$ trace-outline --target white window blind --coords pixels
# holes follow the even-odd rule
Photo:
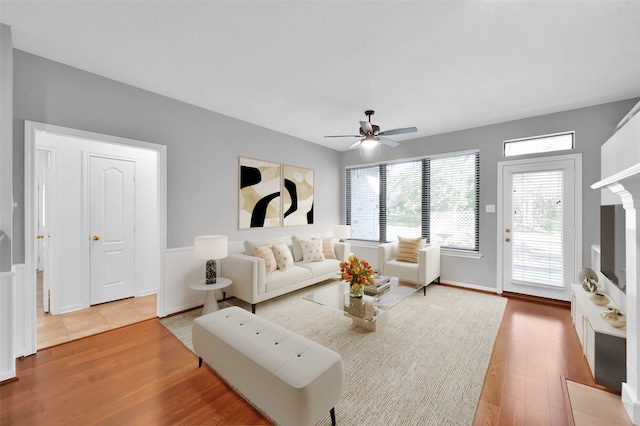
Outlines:
[[[512,274],[511,281],[519,283],[563,287],[564,268],[563,259],[563,188],[564,172],[560,170],[546,171],[514,174],[512,178]]]
[[[346,214],[347,218],[347,224],[351,224],[351,238],[356,239],[377,241],[381,238],[379,233],[380,229],[379,199],[380,193],[380,166],[369,167],[347,170],[347,181],[346,202],[347,210]]]
[[[385,195],[386,218],[385,237],[386,241],[395,241],[399,235],[407,237],[422,237],[422,160],[414,161],[390,164],[386,166],[386,187],[384,187]]]
[[[374,166],[346,169],[346,223],[352,226],[352,239],[386,242],[397,240],[398,235],[407,236],[422,236],[429,242],[443,247],[464,250],[479,251],[479,152],[473,151],[407,161],[381,164]]]
[[[479,223],[478,219],[479,203],[479,158],[478,153],[465,153],[465,154],[437,157],[429,160],[430,170],[428,181],[430,196],[429,229],[431,243],[451,248],[477,250],[479,241]]]

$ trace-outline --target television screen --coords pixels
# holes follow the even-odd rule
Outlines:
[[[601,208],[600,241],[601,253],[601,271],[610,281],[624,292],[626,287],[626,261],[625,238],[625,212],[622,205],[603,205]]]

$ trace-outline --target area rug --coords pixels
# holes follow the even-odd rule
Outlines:
[[[345,369],[345,380],[342,398],[335,408],[338,425],[472,425],[496,336],[499,328],[507,299],[493,295],[433,284],[428,287],[424,297],[420,290],[390,310],[386,324],[374,332],[352,325],[352,321],[338,312],[303,299],[303,295],[318,289],[318,285],[258,304],[256,312],[261,316],[336,351],[342,356]],[[200,314],[200,309],[160,320],[163,324],[191,350],[191,321]],[[250,309],[244,302],[232,299],[233,304]],[[331,425],[329,415],[319,425]],[[221,302],[221,308],[228,306],[230,302]]]

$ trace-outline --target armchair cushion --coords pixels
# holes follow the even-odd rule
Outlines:
[[[434,245],[428,245],[418,250],[418,263],[400,261],[397,259],[399,252],[399,242],[382,243],[378,248],[378,266],[381,270],[382,274],[390,276],[395,276],[402,280],[416,282],[425,285],[429,284],[440,277],[440,257],[441,253],[440,246]]]
[[[419,237],[415,238],[410,238],[398,236],[398,254],[396,260],[401,261],[414,263],[418,263],[418,256],[419,250],[425,246],[425,240]]]

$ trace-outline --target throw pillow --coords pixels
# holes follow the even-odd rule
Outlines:
[[[253,240],[246,240],[244,243],[245,254],[251,256],[254,252],[254,247],[259,246],[268,246],[272,245],[277,244],[284,241],[283,238],[271,238],[273,239]]]
[[[424,247],[425,244],[423,239],[419,237],[415,238],[409,238],[398,236],[399,245],[398,248],[398,255],[396,260],[401,261],[416,263],[418,263],[418,254],[420,249]]]
[[[324,257],[322,251],[322,241],[316,238],[308,240],[300,240],[302,251],[302,260],[305,262],[324,261]]]
[[[323,255],[325,259],[337,259],[337,257],[335,253],[334,242],[334,241],[333,237],[327,237],[322,239],[322,249]]]
[[[267,275],[276,270],[277,266],[277,262],[271,246],[254,246],[254,256],[264,259],[266,272]]]
[[[322,235],[318,234],[311,234],[313,235],[299,236],[292,236],[292,245],[294,260],[296,262],[301,261],[303,258],[302,254],[302,250],[300,242],[302,240],[309,240],[315,238],[320,239]]]
[[[272,245],[272,249],[276,259],[277,265],[278,270],[286,270],[293,266],[294,266],[293,257],[286,243],[283,242],[278,244]]]

